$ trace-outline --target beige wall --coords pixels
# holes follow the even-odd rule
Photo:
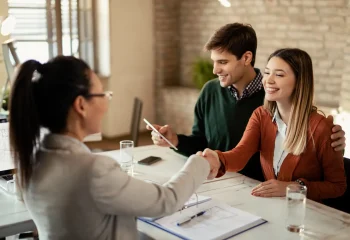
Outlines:
[[[6,70],[5,67],[3,60],[2,49],[1,45],[4,41],[8,39],[9,38],[2,36],[0,33],[0,89],[2,88],[6,80],[7,76]],[[7,1],[5,0],[0,0],[0,17],[6,17],[8,14],[8,8]]]
[[[146,117],[150,121],[154,121],[154,77],[153,16],[153,0],[114,0],[110,2],[111,68],[111,76],[107,84],[106,88],[114,92],[114,96],[110,104],[110,108],[105,120],[102,132],[104,136],[112,137],[129,133],[134,96],[142,99],[144,104],[142,117]],[[141,123],[141,129],[145,129],[144,124]]]

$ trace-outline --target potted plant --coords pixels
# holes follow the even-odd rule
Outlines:
[[[6,90],[3,88],[5,87],[3,87],[0,92],[0,98],[3,97],[1,106],[0,111],[1,109],[1,108],[6,111],[8,111],[8,104],[10,92],[10,88],[8,86]]]
[[[196,88],[201,89],[203,89],[202,88],[206,82],[217,77],[215,76],[217,75],[213,74],[213,66],[212,62],[208,59],[204,58],[199,58],[193,63],[193,67],[192,71],[193,77],[192,75],[193,82]]]

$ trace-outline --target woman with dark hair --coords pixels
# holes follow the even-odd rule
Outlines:
[[[102,118],[107,109],[108,101],[112,96],[112,92],[105,92],[99,79],[86,63],[73,57],[60,56],[44,64],[31,60],[24,63],[21,67],[13,86],[10,101],[10,141],[18,174],[17,181],[25,203],[38,229],[41,240],[76,239],[137,239],[137,234],[135,216],[146,216],[153,217],[168,214],[180,209],[198,187],[206,178],[210,178],[218,166],[215,161],[207,161],[198,156],[191,156],[182,169],[168,182],[162,186],[141,181],[131,177],[121,170],[118,164],[108,157],[92,154],[82,141],[86,136],[100,131]],[[41,127],[48,128],[49,132],[40,143],[40,131]]]
[[[329,198],[335,198],[344,194],[347,186],[342,153],[334,150],[331,145],[332,124],[328,122],[324,116],[318,113],[313,101],[314,91],[314,79],[312,61],[308,53],[300,49],[292,48],[286,48],[277,50],[271,54],[264,72],[263,85],[266,92],[264,106],[257,108],[251,117],[241,140],[236,147],[229,151],[224,152],[207,149],[202,153],[198,152],[199,156],[203,154],[207,159],[216,160],[222,164],[218,176],[222,175],[227,171],[238,171],[243,168],[250,158],[255,152],[260,151],[260,161],[266,181],[260,184],[252,190],[252,195],[263,197],[285,197],[287,184],[298,184],[307,186],[307,197],[313,200],[320,201]]]

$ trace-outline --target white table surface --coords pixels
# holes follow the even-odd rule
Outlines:
[[[292,240],[297,239],[337,239],[341,240],[350,239],[350,214],[345,213],[318,203],[311,200],[307,200],[305,226],[306,230],[302,234],[292,233],[286,230],[285,226],[286,206],[285,198],[267,198],[255,197],[250,194],[253,187],[260,183],[259,182],[237,173],[227,173],[221,178],[205,182],[197,191],[198,194],[210,196],[214,199],[224,202],[232,206],[262,217],[269,222],[245,232],[232,238],[237,240],[274,239]],[[186,158],[177,154],[170,149],[148,146],[139,148],[135,152],[135,158],[137,161],[148,156],[153,155],[162,157],[164,161],[159,162],[151,166],[135,165],[135,172],[140,174],[135,176],[139,178],[152,180],[163,183],[173,174],[177,172],[183,165]],[[138,220],[138,226],[139,230],[156,239],[178,239],[177,237],[150,225]],[[117,160],[119,156],[119,151],[114,151],[102,153]]]
[[[31,231],[35,229],[35,224],[31,219],[30,215],[25,206],[24,203],[18,200],[15,195],[9,194],[0,189],[0,237],[11,236],[22,232]]]
[[[250,195],[251,190],[258,182],[249,178],[236,173],[229,173],[221,178],[206,182],[198,189],[197,193],[210,196],[213,198],[245,211],[261,216],[269,222],[236,236],[232,239],[245,240],[266,239],[281,239],[285,240],[304,239],[350,239],[350,215],[309,200],[307,201],[306,226],[306,231],[302,234],[291,233],[286,230],[284,226],[285,212],[285,198],[264,198],[254,197]],[[148,146],[135,148],[135,159],[136,161],[149,156],[159,156],[164,160],[149,166],[135,164],[135,177],[146,180],[151,180],[160,183],[164,183],[175,173],[182,167],[186,160],[186,158],[167,148],[161,148],[154,146]],[[20,232],[32,230],[34,226],[26,209],[23,203],[16,200],[14,196],[8,195],[0,190],[0,237],[7,235],[13,235]],[[177,239],[176,237],[146,223],[138,221],[138,226],[139,230],[156,239]],[[117,160],[119,156],[119,151],[113,151],[109,152],[99,153],[111,157]]]
[[[159,147],[152,145],[149,146],[137,147],[134,152],[134,162],[135,160],[134,169],[134,177],[145,180],[150,180],[154,181],[158,183],[164,183],[169,180],[171,176],[181,169],[186,161],[187,157],[181,155],[170,149],[166,148]],[[153,164],[149,166],[138,164],[136,162],[149,156],[154,156],[161,157],[162,160]],[[114,151],[102,152],[97,154],[108,156],[118,161],[119,155],[119,149]],[[237,173],[229,173],[219,179],[215,179],[214,181],[221,181],[225,179],[230,178],[237,176]]]

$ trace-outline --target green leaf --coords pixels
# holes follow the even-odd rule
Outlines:
[[[203,58],[199,58],[193,63],[192,74],[192,79],[194,84],[198,89],[202,89],[205,83],[212,79],[216,78],[216,76],[217,75],[213,74],[213,66],[212,62],[208,59]]]

